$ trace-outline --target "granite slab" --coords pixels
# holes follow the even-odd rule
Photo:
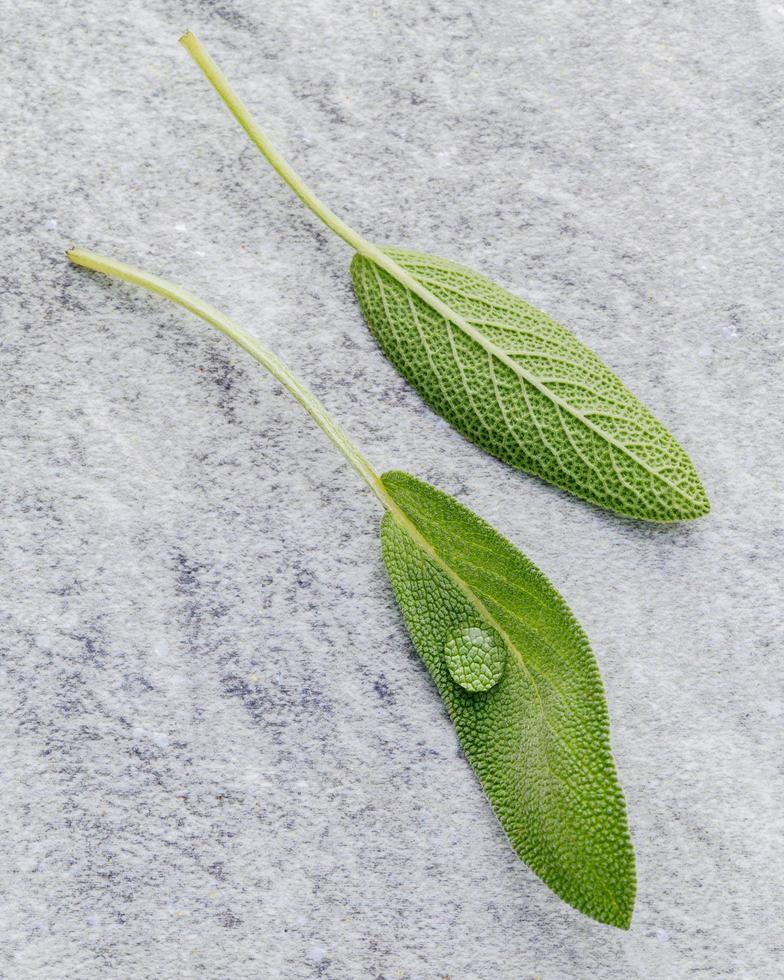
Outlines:
[[[783,782],[782,777],[782,287],[784,8],[780,3],[464,0],[254,2],[250,0],[0,1],[3,256],[0,262],[0,670],[0,976],[11,978],[383,978],[387,980],[771,978],[782,975]],[[552,577],[588,631],[603,673],[638,861],[639,902],[628,934],[595,924],[564,905],[514,857],[461,753],[443,708],[406,635],[379,556],[377,504],[298,407],[242,353],[191,317],[137,291],[68,267],[63,251],[76,243],[134,262],[191,287],[257,333],[311,384],[379,469],[399,466],[443,487],[500,528]],[[372,239],[436,252],[478,268],[572,327],[662,417],[692,455],[714,505],[709,517],[689,525],[658,528],[615,518],[490,459],[435,417],[378,352],[350,293],[347,249],[302,208],[246,141],[176,41],[187,27],[201,36],[280,147],[327,202]]]

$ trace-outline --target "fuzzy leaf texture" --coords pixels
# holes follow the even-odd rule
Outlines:
[[[382,520],[382,553],[395,594],[415,646],[433,678],[457,730],[461,745],[517,855],[562,899],[597,920],[623,928],[630,925],[635,893],[634,855],[628,831],[625,805],[611,753],[608,718],[601,678],[587,638],[559,593],[527,558],[483,520],[449,496],[403,472],[389,472],[380,477],[386,491],[415,530],[414,535],[390,512]],[[507,661],[499,680],[486,690],[471,690],[455,679],[447,660],[451,637],[466,623],[485,627],[490,636],[501,636],[507,647]]]
[[[536,475],[580,497],[625,516],[655,521],[675,521],[699,517],[709,510],[707,497],[693,464],[680,444],[595,354],[560,324],[483,276],[445,259],[400,249],[386,248],[380,250],[457,315],[450,320],[369,258],[357,253],[350,268],[356,296],[374,337],[400,373],[435,410],[471,441],[508,463]],[[458,324],[461,320],[471,328],[470,335]]]
[[[282,179],[321,220],[356,251],[351,270],[355,293],[372,333],[389,359],[434,409],[473,442],[499,458],[594,503],[629,517],[660,522],[697,518],[710,510],[706,493],[686,452],[662,425],[588,348],[564,327],[483,276],[442,258],[394,248],[379,248],[359,234],[320,201],[271,144],[200,42],[190,33],[180,39],[241,126]]]

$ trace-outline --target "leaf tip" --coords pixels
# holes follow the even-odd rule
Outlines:
[[[615,917],[603,920],[603,924],[617,928],[623,931],[629,931],[632,923],[633,909],[629,909],[628,911],[622,911]]]
[[[634,897],[633,895],[628,905],[620,909],[616,921],[611,924],[624,931],[629,931],[631,927],[632,923],[634,908]]]
[[[688,512],[684,515],[684,519],[689,520],[694,520],[705,516],[711,512],[711,504],[706,491],[701,481],[697,479],[692,498],[692,505]]]
[[[711,509],[711,504],[704,487],[700,486],[701,493],[698,499],[696,517],[703,517],[710,513]]]
[[[632,923],[636,894],[636,881],[633,876],[628,890],[624,887],[624,893],[616,896],[614,900],[605,903],[600,912],[595,909],[588,909],[577,906],[578,910],[585,912],[597,921],[603,924],[626,931],[630,930]]]

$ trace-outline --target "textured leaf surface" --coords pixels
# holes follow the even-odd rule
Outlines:
[[[634,857],[627,827],[625,806],[610,749],[607,714],[601,680],[587,638],[564,601],[543,575],[524,555],[481,519],[446,494],[406,474],[392,471],[380,479],[405,518],[388,513],[382,523],[382,555],[411,637],[443,697],[464,750],[517,854],[563,899],[599,921],[628,928],[635,895]],[[448,668],[446,649],[452,636],[467,622],[484,624],[504,637],[508,650],[504,672],[490,690],[471,692],[455,681]]]
[[[643,406],[601,360],[564,327],[483,276],[442,258],[386,247],[382,251],[454,313],[454,320],[443,315],[370,259],[357,254],[351,264],[353,287],[374,337],[395,366],[435,410],[472,441],[508,463],[535,474],[587,500],[627,516],[657,521],[692,519],[710,510],[705,492],[687,453],[648,409]]]

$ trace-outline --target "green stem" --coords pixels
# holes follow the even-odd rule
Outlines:
[[[180,40],[253,142],[283,180],[304,203],[332,230],[358,252],[386,271],[405,288],[421,299],[446,320],[454,324],[465,334],[490,353],[506,363],[516,373],[520,373],[520,366],[493,344],[475,327],[417,280],[390,256],[358,234],[323,204],[271,145],[262,131],[218,67],[194,35],[188,32]],[[535,379],[527,378],[535,387],[542,388]]]
[[[444,315],[448,308],[377,246],[367,240],[343,221],[312,192],[294,170],[274,148],[214,61],[193,33],[188,32],[179,39],[255,145],[282,179],[318,218],[356,251],[371,260],[391,274],[394,278]]]
[[[510,648],[514,648],[507,635],[481,601],[438,554],[391,496],[364,456],[316,398],[292,373],[283,361],[267,349],[236,323],[196,296],[163,279],[126,264],[83,249],[71,249],[66,254],[72,263],[142,287],[181,306],[205,320],[244,349],[276,378],[294,397],[332,441],[367,484],[384,507],[427,557],[445,574],[476,608],[480,615],[496,629]]]
[[[193,33],[189,32],[181,37],[180,41],[218,93],[228,108],[253,142],[277,173],[291,189],[307,206],[316,215],[332,230],[358,252],[375,256],[378,249],[360,235],[343,221],[314,194],[271,144],[233,89],[224,75]]]
[[[75,264],[138,285],[179,305],[206,321],[246,351],[281,383],[332,441],[385,507],[389,509],[389,497],[379,478],[361,452],[338,424],[334,421],[320,402],[296,377],[282,360],[268,350],[243,328],[209,304],[192,294],[163,279],[126,264],[83,249],[71,249],[66,255]]]

